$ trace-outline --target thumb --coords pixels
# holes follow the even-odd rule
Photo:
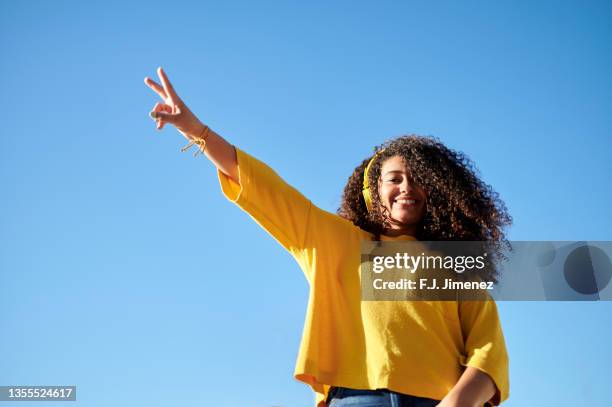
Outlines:
[[[152,111],[151,113],[150,111],[150,116],[154,119],[156,119],[164,121],[173,124],[176,122],[177,118],[180,114],[180,111],[176,113],[172,113],[161,111]]]

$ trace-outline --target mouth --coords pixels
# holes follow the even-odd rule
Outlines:
[[[402,206],[415,206],[417,201],[415,199],[409,198],[399,198],[395,200],[394,199],[394,203]]]

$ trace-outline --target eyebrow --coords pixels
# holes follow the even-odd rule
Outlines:
[[[383,176],[385,176],[389,174],[397,173],[402,174],[405,172],[401,170],[389,170],[391,171],[387,171]]]

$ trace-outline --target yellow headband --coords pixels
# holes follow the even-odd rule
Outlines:
[[[363,185],[362,192],[364,199],[368,212],[372,212],[372,199],[369,184],[368,176],[370,169],[378,155],[385,150],[380,150],[376,152],[369,162],[364,172]]]

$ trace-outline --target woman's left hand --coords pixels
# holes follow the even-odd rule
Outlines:
[[[469,365],[465,370],[457,383],[441,401],[436,407],[481,407],[495,395],[496,387],[493,381],[489,375]]]
[[[436,407],[478,407],[482,405],[477,404],[463,398],[463,399],[456,394],[448,393],[441,401]]]

